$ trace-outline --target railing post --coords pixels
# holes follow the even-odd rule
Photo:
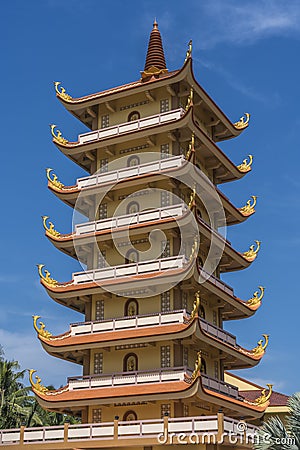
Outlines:
[[[65,422],[64,425],[64,442],[68,442],[68,434],[69,426],[69,422]]]
[[[220,444],[223,440],[224,434],[224,414],[221,408],[218,412],[217,417],[218,428],[217,439]]]
[[[24,443],[24,436],[25,426],[23,425],[21,425],[20,430],[20,445],[23,445]]]
[[[117,440],[118,440],[118,424],[119,416],[115,416],[114,423],[114,439]]]
[[[167,412],[166,412],[163,419],[164,423],[164,436],[168,436],[168,426],[169,416]]]

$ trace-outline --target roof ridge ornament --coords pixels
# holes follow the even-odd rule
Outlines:
[[[257,406],[261,406],[268,402],[272,394],[273,390],[273,384],[267,384],[267,386],[269,389],[269,391],[267,395],[266,392],[266,388],[261,391],[261,396],[254,400],[254,404]]]
[[[65,92],[67,91],[65,89],[62,85],[61,87],[61,82],[56,81],[52,82],[54,83],[55,90],[57,95],[64,100],[67,101],[73,100],[72,96],[71,96]],[[58,89],[59,85],[61,90]]]
[[[253,161],[253,155],[249,154],[248,156],[249,160],[249,163],[246,157],[241,164],[236,167],[240,172],[245,173],[251,171],[252,167],[251,168]]]
[[[184,61],[184,65],[188,59],[191,58],[192,58],[192,39],[190,39],[188,44],[188,48],[186,52],[186,56]]]
[[[189,201],[188,206],[188,207],[190,210],[195,206],[196,206],[195,200],[196,198],[196,191],[195,186],[191,192]]]
[[[48,233],[49,234],[55,237],[60,237],[61,233],[55,230],[54,228],[54,224],[50,221],[48,222],[49,226],[47,226],[47,219],[49,219],[49,217],[47,216],[42,216],[43,224],[44,228]]]
[[[39,322],[40,328],[38,328],[37,324],[37,320],[42,316],[34,315],[32,316],[33,320],[33,324],[34,328],[39,336],[49,339],[52,335],[53,334],[46,330],[45,329],[45,324],[41,321]]]
[[[257,203],[257,196],[252,195],[251,197],[253,200],[253,201],[251,205],[251,199],[249,199],[246,203],[246,205],[238,209],[244,216],[249,216],[255,213],[255,207]]]
[[[195,299],[193,305],[193,309],[190,316],[190,321],[191,321],[196,317],[198,317],[198,313],[200,306],[200,291],[197,291],[195,294]]]
[[[192,155],[195,151],[195,136],[194,132],[192,132],[191,141],[189,143],[187,152],[185,157],[188,162],[190,160]]]
[[[255,306],[261,303],[261,299],[262,300],[264,296],[265,288],[261,286],[258,286],[260,293],[258,290],[254,292],[253,297],[247,301],[246,302],[247,306]]]
[[[36,373],[36,370],[31,369],[30,371],[29,369],[29,380],[33,390],[34,390],[41,393],[46,393],[48,390],[49,389],[41,384],[41,379],[40,377],[36,375],[35,378],[36,378],[36,382],[33,381],[33,374]]]
[[[49,271],[45,269],[43,274],[43,268],[46,267],[42,264],[38,264],[37,266],[38,268],[38,272],[40,277],[45,283],[46,284],[50,286],[57,286],[58,282],[49,275],[51,275]]]
[[[49,182],[50,183],[55,187],[58,189],[62,189],[64,186],[64,184],[59,181],[57,175],[53,173],[53,178],[50,177],[51,172],[53,172],[53,169],[51,168],[46,168],[46,175]]]
[[[261,243],[261,241],[255,240],[257,247],[258,248],[254,249],[254,244],[250,246],[249,250],[243,253],[242,254],[243,257],[250,262],[254,261],[255,257],[256,258],[258,253],[260,249]]]
[[[256,347],[252,349],[251,353],[256,356],[261,356],[265,351],[269,343],[269,335],[267,334],[262,334],[262,335],[264,339],[265,340],[261,339],[258,342]],[[263,342],[264,341],[264,344]]]
[[[235,128],[240,129],[238,130],[246,129],[244,128],[248,127],[250,119],[250,114],[248,113],[244,113],[244,117],[243,115],[238,121],[234,123]]]
[[[189,261],[193,261],[192,260],[194,257],[196,253],[199,249],[198,235],[197,237],[197,234],[194,238],[194,241],[192,245],[191,252],[190,256]]]
[[[187,103],[185,108],[186,112],[193,104],[193,97],[194,91],[192,86],[190,89],[189,97],[188,95]]]
[[[194,367],[194,370],[190,378],[191,378],[192,382],[193,381],[198,377],[201,371],[202,361],[202,357],[201,350],[197,352],[197,356]]]
[[[61,131],[57,129],[56,131],[57,133],[56,135],[55,132],[54,132],[57,127],[55,124],[50,124],[50,128],[52,136],[54,140],[61,144],[67,144],[69,141],[67,139],[63,138]]]

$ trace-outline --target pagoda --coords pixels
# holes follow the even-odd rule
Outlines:
[[[222,281],[221,273],[241,270],[250,266],[257,256],[260,246],[259,240],[246,251],[237,251],[220,231],[220,227],[241,223],[255,213],[256,197],[252,196],[242,207],[235,206],[222,192],[220,184],[239,180],[251,171],[253,158],[251,154],[236,166],[219,147],[217,143],[239,136],[249,125],[250,114],[246,113],[236,123],[229,120],[196,80],[193,72],[192,45],[190,41],[182,68],[171,72],[167,69],[160,31],[155,20],[150,36],[144,69],[138,81],[75,99],[69,95],[59,82],[55,83],[56,95],[61,104],[91,131],[79,135],[77,142],[70,142],[55,125],[50,126],[53,142],[62,153],[88,172],[88,176],[77,179],[73,186],[66,186],[51,168],[46,171],[50,191],[87,219],[75,224],[71,233],[61,234],[46,215],[43,220],[46,236],[57,249],[78,260],[83,266],[83,271],[72,274],[71,281],[58,282],[41,263],[38,267],[41,284],[54,301],[83,315],[61,335],[52,336],[38,316],[33,317],[35,330],[43,348],[52,356],[76,363],[81,366],[78,377],[70,377],[63,388],[48,390],[33,370],[29,371],[32,388],[42,408],[81,417],[81,424],[43,428],[15,430],[2,434],[1,446],[16,444],[34,449],[137,447],[149,450],[157,446],[185,443],[188,447],[196,443],[204,449],[237,447],[228,439],[231,432],[240,438],[239,448],[252,448],[244,437],[255,433],[255,425],[267,409],[272,391],[272,385],[248,399],[237,386],[224,380],[224,371],[254,367],[264,355],[270,337],[265,334],[251,350],[237,344],[237,338],[223,328],[223,322],[251,317],[261,305],[265,289],[260,286],[246,301],[239,298],[232,287]]]

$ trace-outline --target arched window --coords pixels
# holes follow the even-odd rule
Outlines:
[[[125,260],[125,264],[127,264],[134,263],[139,261],[138,255],[138,251],[136,250],[130,249],[126,254]]]
[[[140,164],[140,158],[136,155],[131,155],[127,160],[127,167],[131,167],[136,166]]]
[[[124,315],[127,316],[137,316],[139,312],[139,307],[138,303],[136,299],[128,299],[126,303],[125,302]]]
[[[131,410],[127,411],[123,416],[123,421],[136,421],[137,419],[137,415],[135,411]]]
[[[137,371],[138,369],[138,359],[136,354],[134,353],[129,353],[124,357],[123,364],[123,370],[124,372],[128,372]]]
[[[138,212],[139,212],[140,206],[138,202],[134,201],[133,201],[129,203],[128,204],[126,208],[126,214],[134,214]]]
[[[140,113],[137,111],[132,111],[128,116],[127,122],[128,120],[128,122],[131,121],[139,120],[140,118]]]
[[[201,367],[200,372],[204,374],[206,374],[206,362],[202,357],[201,360]]]

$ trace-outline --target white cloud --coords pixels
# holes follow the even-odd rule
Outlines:
[[[38,374],[42,379],[42,384],[49,385],[51,384],[57,387],[66,383],[66,377],[80,375],[82,371],[80,366],[55,358],[47,354],[43,349],[34,331],[29,334],[18,332],[14,332],[0,329],[0,342],[3,347],[6,359],[18,361],[22,369],[36,369]],[[28,379],[24,379],[25,384],[29,384]]]
[[[297,34],[299,34],[300,6],[300,2],[296,0],[272,0],[246,1],[239,3],[233,0],[214,0],[214,2],[209,2],[201,4],[201,10],[211,19],[210,29],[202,42],[205,47],[211,47],[220,42],[226,42],[238,45],[244,45],[247,43],[252,43],[260,39],[271,36]]]

